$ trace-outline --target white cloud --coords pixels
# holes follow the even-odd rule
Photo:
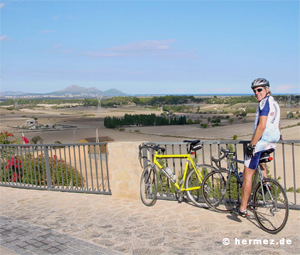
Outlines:
[[[0,37],[0,41],[9,40],[9,38],[5,35],[4,35]]]
[[[124,56],[124,54],[122,54],[114,52],[86,52],[82,54],[87,55],[88,55],[92,57],[117,57]]]
[[[5,3],[0,3],[0,9],[4,7]]]
[[[49,50],[46,52],[55,53],[69,53],[73,51],[73,49],[62,49],[60,50]]]
[[[288,93],[297,89],[297,87],[299,91],[299,87],[298,86],[288,85],[281,85],[277,86],[274,90],[276,91],[274,92],[281,93]]]
[[[39,33],[39,34],[43,34],[50,33],[54,32],[54,30],[45,30],[40,32]]]
[[[219,88],[217,89],[218,93],[221,93],[219,94],[224,93],[234,92],[232,91],[236,92],[236,87],[227,87],[223,88]]]
[[[163,52],[167,51],[172,48],[169,45],[176,41],[174,40],[176,39],[169,39],[167,40],[150,40],[138,42],[133,43],[104,49],[101,51],[91,51],[83,53],[83,54],[88,55],[92,57],[115,57],[130,56],[143,53]]]
[[[137,42],[121,46],[112,47],[110,50],[115,51],[140,51],[159,50],[167,50],[171,48],[170,45],[171,43],[175,42],[175,39],[169,39],[167,40],[160,40],[162,41],[154,40],[150,40],[139,42]]]

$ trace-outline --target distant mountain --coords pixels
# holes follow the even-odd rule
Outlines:
[[[87,88],[76,85],[73,85],[61,90],[56,91],[48,93],[45,94],[52,95],[59,95],[59,96],[63,95],[67,95],[67,94],[71,95],[86,94],[103,95],[103,91],[100,90],[94,87],[90,88]]]
[[[103,95],[106,96],[126,96],[128,95],[116,89],[110,89],[108,90],[103,92]]]
[[[0,91],[0,95],[3,97],[28,97],[40,97],[38,96],[45,97],[77,97],[88,97],[107,96],[107,97],[114,96],[127,96],[127,94],[122,92],[122,91],[115,89],[110,89],[106,91],[102,91],[96,88],[96,87],[87,88],[80,86],[76,85],[72,85],[62,90],[55,91],[48,93],[30,93],[20,92],[4,91]]]

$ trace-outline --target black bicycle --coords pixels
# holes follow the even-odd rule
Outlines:
[[[242,181],[238,173],[237,167],[237,163],[243,163],[243,161],[237,160],[235,157],[235,153],[221,148],[221,154],[219,159],[211,158],[215,162],[219,169],[210,172],[204,179],[202,185],[202,195],[208,206],[219,212],[232,212],[233,208],[240,205]],[[258,165],[254,178],[254,183],[259,182],[255,185],[253,185],[252,192],[249,201],[248,208],[253,211],[255,217],[262,229],[271,234],[275,234],[281,231],[284,227],[288,219],[289,211],[288,201],[286,193],[280,184],[275,180],[271,178],[265,178],[262,172],[260,165]],[[260,163],[265,163],[269,162],[273,159],[269,154],[273,151],[268,151],[261,154]],[[228,169],[220,167],[220,161],[225,158],[227,158],[228,162]]]

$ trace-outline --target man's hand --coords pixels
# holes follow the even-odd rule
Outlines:
[[[252,158],[255,147],[255,146],[250,143],[247,147],[246,151],[246,155],[250,158]]]

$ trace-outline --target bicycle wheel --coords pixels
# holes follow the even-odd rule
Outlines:
[[[158,181],[158,175],[156,170],[154,166],[153,168],[152,165],[148,165],[144,170],[141,177],[140,186],[140,194],[142,202],[147,206],[151,206],[154,205],[157,199]]]
[[[210,173],[204,178],[202,186],[202,191],[203,197],[208,206],[217,211],[222,212],[231,212],[234,208],[240,204],[241,193],[241,189],[238,182],[235,174],[231,172],[229,183],[228,182],[229,175],[229,171],[224,169],[225,170],[217,170]]]
[[[255,216],[258,222],[262,229],[269,233],[274,234],[278,233],[283,229],[287,222],[289,213],[288,200],[286,194],[284,190],[281,186],[276,180],[267,178],[265,183],[269,183],[272,188],[268,190],[265,186],[262,191],[260,183],[256,186],[254,194],[254,200],[253,198],[254,203],[253,207]],[[262,192],[264,192],[265,202],[263,201],[263,197]]]
[[[194,189],[192,190],[186,190],[187,195],[191,202],[193,202],[196,206],[208,208],[202,196],[201,190],[202,180],[199,180],[199,179],[194,169],[192,169],[187,176],[185,186],[186,189]],[[203,177],[208,173],[217,169],[210,165],[198,165],[197,168],[199,170]]]

